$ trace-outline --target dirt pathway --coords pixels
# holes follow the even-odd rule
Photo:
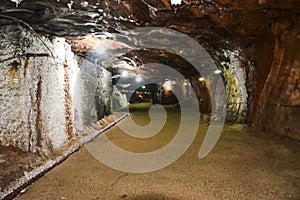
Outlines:
[[[176,162],[165,168],[154,172],[138,174],[133,174],[117,171],[102,164],[97,160],[84,148],[71,156],[63,163],[51,171],[27,188],[26,192],[17,198],[18,200],[53,199],[59,200],[64,199],[99,199],[116,200],[120,199],[131,200],[156,200],[169,199],[173,200],[208,199],[257,199],[266,200],[287,199],[300,200],[300,146],[298,142],[280,138],[263,138],[250,135],[246,127],[239,125],[225,125],[221,137],[214,149],[206,158],[199,159],[197,155],[208,125],[200,122],[198,134],[191,147]],[[168,109],[168,120],[164,129],[157,136],[147,139],[134,139],[126,135],[116,126],[107,131],[106,135],[116,144],[124,149],[136,152],[146,152],[158,149],[171,141],[178,126],[180,113],[175,109]],[[150,121],[143,109],[137,109],[131,113],[137,123],[145,125]],[[122,123],[127,123],[125,119]]]

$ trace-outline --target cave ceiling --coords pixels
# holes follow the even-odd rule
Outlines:
[[[300,7],[298,0],[281,1],[271,0],[246,1],[244,0],[219,0],[183,1],[183,5],[175,15],[171,7],[167,0],[90,0],[83,1],[77,0],[45,0],[41,1],[33,0],[2,0],[0,7],[0,25],[15,24],[29,27],[38,34],[45,35],[51,37],[56,36],[65,37],[72,46],[74,52],[79,54],[86,55],[91,54],[94,44],[98,42],[100,43],[104,41],[112,49],[122,49],[122,44],[114,41],[109,38],[109,34],[115,34],[140,27],[162,27],[172,29],[188,35],[197,41],[216,59],[221,60],[225,58],[217,52],[224,48],[233,49],[242,49],[248,60],[251,60],[254,56],[254,46],[258,39],[262,37],[267,41],[271,25],[276,21],[283,20],[282,17],[291,25],[296,24],[295,20],[299,19]],[[135,63],[160,62],[173,66],[181,73],[187,76],[194,74],[189,63],[170,53],[159,50],[136,50],[126,53],[119,58],[131,58]],[[94,40],[88,41],[85,36],[92,33]],[[106,35],[107,38],[98,37],[98,35]]]

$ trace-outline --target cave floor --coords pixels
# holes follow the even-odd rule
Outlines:
[[[198,153],[207,129],[208,123],[200,122],[197,135],[192,145],[179,159],[170,165],[157,171],[145,173],[129,173],[118,171],[104,165],[93,157],[85,146],[72,155],[64,162],[46,174],[27,188],[25,192],[15,199],[21,200],[46,199],[101,199],[150,200],[170,199],[172,200],[193,199],[283,199],[300,199],[300,147],[299,142],[290,140],[286,138],[256,136],[261,134],[251,132],[246,125],[225,125],[221,137],[212,151],[206,157],[199,159]],[[104,134],[114,143],[124,149],[134,152],[149,152],[160,148],[171,141],[178,126],[180,115],[178,109],[169,108],[167,122],[163,130],[155,136],[147,139],[136,139],[124,134],[117,125],[113,127]],[[138,105],[130,114],[137,124],[145,125],[149,122],[149,118],[142,106]],[[126,123],[127,118],[120,123]],[[97,139],[91,143],[97,143]]]

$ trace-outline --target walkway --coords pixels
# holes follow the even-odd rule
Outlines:
[[[31,200],[38,199],[61,200],[65,199],[75,200],[88,199],[115,200],[123,199],[128,200],[161,200],[168,199],[172,200],[229,199],[250,199],[273,200],[300,199],[300,146],[298,142],[280,138],[264,138],[251,135],[244,125],[226,125],[217,144],[211,153],[203,159],[199,159],[197,155],[208,125],[200,122],[198,133],[191,147],[175,162],[169,166],[157,171],[147,173],[135,174],[117,171],[102,164],[91,155],[85,147],[71,156],[63,163],[32,184],[17,200]],[[147,152],[159,149],[170,142],[174,136],[178,127],[180,114],[178,109],[168,108],[168,119],[165,127],[157,136],[146,139],[134,139],[123,133],[117,125],[105,133],[113,142],[124,149],[136,152]],[[140,125],[145,125],[150,121],[143,107],[131,111],[132,118]],[[120,123],[126,123],[127,119]]]

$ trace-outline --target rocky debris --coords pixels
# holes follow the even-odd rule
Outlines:
[[[15,147],[9,146],[0,146],[1,157],[0,158],[1,159],[0,166],[0,191],[3,192],[4,190],[9,184],[10,183],[23,176],[28,172],[41,165],[44,161],[44,159],[35,154],[25,152]]]
[[[90,125],[90,126],[85,127],[85,133],[90,134],[88,135],[96,134],[94,133],[108,126],[112,123],[114,123],[116,119],[121,118],[123,117],[119,115],[121,114],[115,113],[107,116],[106,115],[101,119],[98,121],[94,123],[93,121]]]

